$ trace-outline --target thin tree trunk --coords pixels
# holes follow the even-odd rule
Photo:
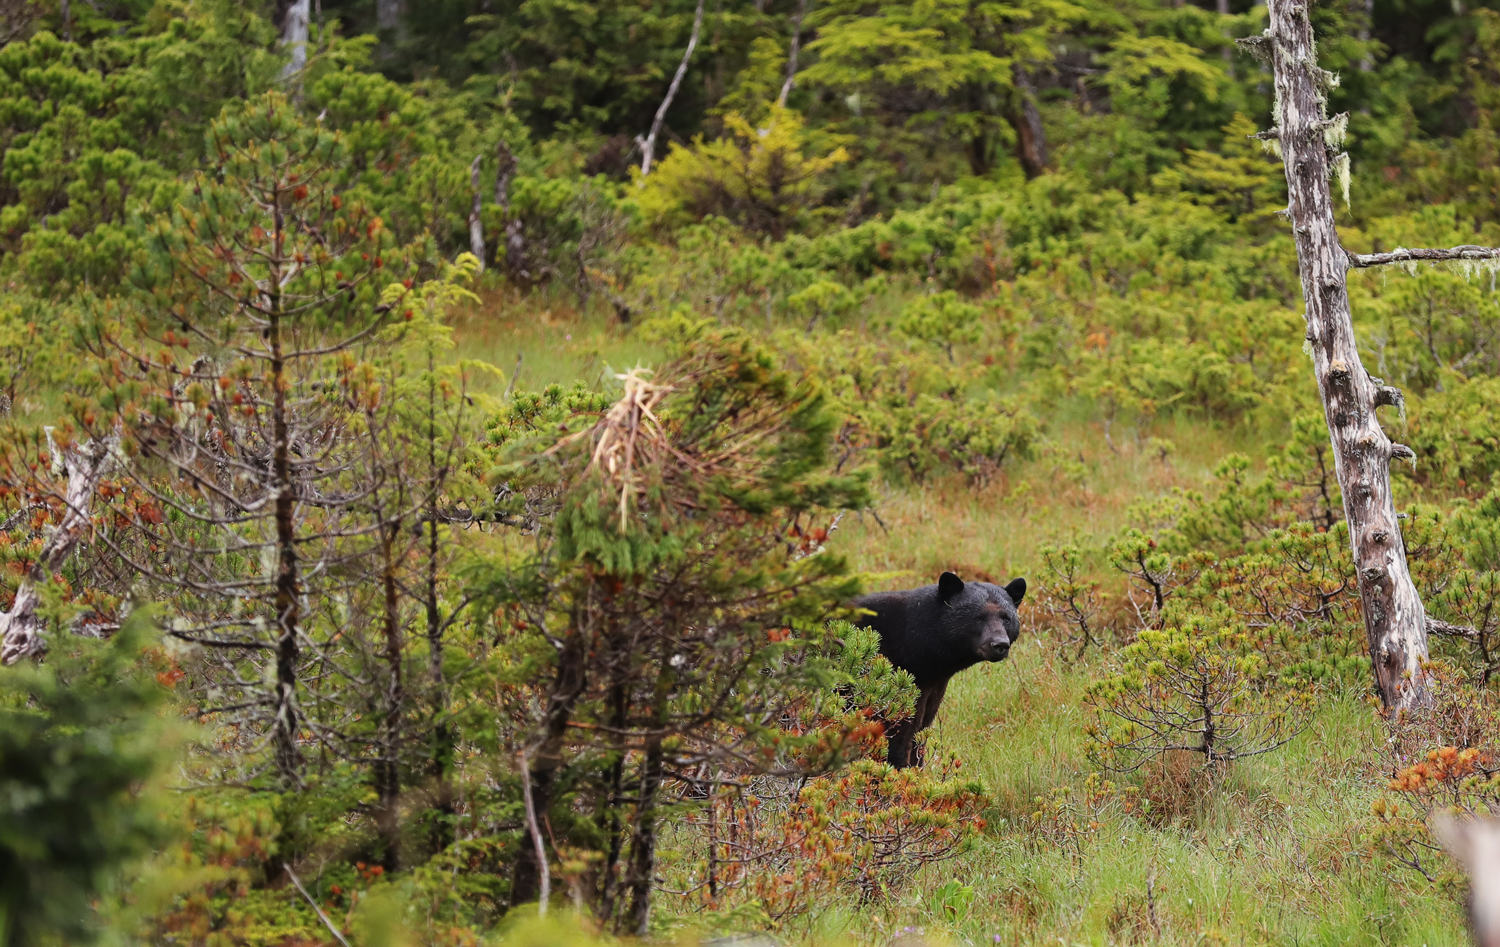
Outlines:
[[[1347,268],[1421,259],[1458,259],[1494,256],[1496,251],[1478,247],[1410,251],[1364,256],[1348,254],[1339,242],[1329,184],[1330,172],[1347,175],[1347,155],[1333,154],[1348,117],[1328,120],[1322,102],[1334,78],[1316,65],[1313,35],[1306,7],[1295,0],[1269,0],[1269,29],[1243,44],[1272,64],[1278,107],[1277,128],[1260,136],[1279,140],[1289,191],[1289,206],[1306,309],[1307,333],[1350,533],[1376,686],[1386,707],[1393,711],[1422,707],[1430,701],[1424,664],[1429,654],[1424,608],[1410,574],[1390,486],[1389,465],[1394,458],[1412,458],[1411,449],[1391,442],[1379,424],[1376,407],[1401,403],[1401,393],[1369,375],[1360,361],[1346,286]]]
[[[309,38],[310,16],[310,0],[295,0],[288,9],[284,20],[282,46],[289,51],[290,57],[282,72],[283,80],[296,82],[300,87],[300,73],[305,69],[307,62],[307,46]]]
[[[1234,73],[1233,61],[1234,57],[1233,50],[1231,45],[1226,45],[1221,53],[1228,66],[1231,77]],[[1217,0],[1216,7],[1217,13],[1221,16],[1229,16],[1231,12],[1230,9],[1229,0]]]
[[[1356,32],[1356,37],[1362,45],[1369,43],[1373,22],[1374,0],[1363,0],[1362,7],[1363,16],[1359,19],[1359,25]],[[1358,65],[1359,70],[1363,72],[1369,72],[1373,70],[1373,61],[1367,48]]]
[[[428,359],[429,412],[427,436],[428,489],[425,503],[428,541],[424,596],[430,684],[432,691],[433,728],[431,739],[430,775],[434,784],[435,806],[438,816],[432,836],[433,850],[441,851],[451,844],[454,807],[451,779],[455,752],[453,731],[448,722],[448,695],[445,672],[444,624],[439,601],[439,537],[438,508],[440,479],[437,470],[437,383],[435,358],[429,348]]]
[[[282,336],[281,264],[284,260],[284,224],[279,193],[275,195],[273,260],[277,261],[270,275],[267,338],[269,349],[272,398],[274,518],[276,533],[276,666],[275,719],[272,738],[275,767],[285,788],[300,786],[303,757],[297,742],[300,716],[296,702],[297,666],[300,656],[299,635],[301,590],[294,515],[296,487],[291,468],[291,452],[286,393],[288,386]]]
[[[475,156],[471,166],[471,177],[472,199],[471,208],[468,220],[470,234],[471,252],[478,260],[480,271],[484,269],[486,254],[481,215],[482,205],[481,201],[480,178],[481,156]]]
[[[539,880],[538,905],[538,914],[541,918],[546,916],[550,898],[550,871],[539,823],[539,819],[530,780],[523,780],[523,797],[526,824],[532,845],[531,849],[537,868]],[[519,756],[523,773],[527,773],[531,770],[524,749]]]
[[[401,526],[399,521],[382,525],[382,582],[386,672],[387,678],[383,720],[380,725],[379,755],[374,768],[376,796],[376,826],[385,848],[382,865],[387,872],[396,872],[400,864],[399,800],[401,789],[399,763],[402,714],[405,700],[402,669],[403,649],[400,621],[398,579],[396,574],[395,549]]]
[[[654,882],[654,867],[657,837],[656,826],[656,805],[664,773],[664,754],[661,740],[657,738],[648,743],[643,760],[636,819],[632,839],[630,864],[626,882],[631,898],[628,915],[625,919],[624,931],[645,938],[649,929],[649,914],[651,893]]]
[[[509,186],[517,165],[515,157],[505,140],[501,139],[497,144],[496,150],[497,162],[497,172],[494,198],[495,202],[504,212],[508,213],[510,205],[509,198]]]
[[[519,164],[507,143],[502,139],[497,144],[497,172],[495,188],[495,202],[500,208],[505,224],[505,238],[503,243],[496,251],[496,263],[499,264],[502,251],[507,272],[529,278],[524,269],[525,246],[521,219],[511,216],[511,205],[509,191],[510,184]]]
[[[657,111],[648,135],[644,140],[638,139],[642,152],[641,174],[643,178],[650,173],[656,142],[666,115],[686,73],[693,53],[699,38],[704,10],[704,0],[698,0],[694,21],[689,41],[682,60],[670,84],[666,95]]]
[[[1029,75],[1018,63],[1012,68],[1018,102],[1011,115],[1011,121],[1018,138],[1018,152],[1027,180],[1034,178],[1045,172],[1048,166],[1047,142],[1036,103],[1034,86]]]
[[[670,694],[675,682],[675,673],[669,664],[663,664],[658,674],[653,697],[652,734],[646,745],[637,796],[635,821],[631,844],[631,858],[625,886],[632,897],[623,932],[645,938],[649,929],[650,900],[655,878],[654,871],[657,840],[657,803],[664,775],[664,747],[660,734],[664,731],[668,718]]]
[[[615,682],[610,689],[611,714],[610,719],[613,760],[608,771],[607,813],[604,820],[608,827],[609,844],[602,873],[602,881],[597,916],[601,923],[607,923],[613,918],[619,898],[620,889],[619,864],[623,848],[625,829],[620,818],[620,812],[623,805],[625,760],[627,753],[623,737],[628,721],[628,682],[623,677],[623,671],[629,667],[629,661],[622,659],[617,641],[611,640],[610,648],[615,658]]]
[[[528,767],[520,776],[528,781],[537,817],[542,819],[550,811],[555,776],[563,761],[564,742],[575,705],[586,685],[587,634],[574,621],[558,653],[556,673],[540,727],[538,747],[529,755]],[[530,846],[522,846],[514,866],[510,896],[511,907],[539,898],[542,867],[537,854]]]
[[[800,50],[801,29],[807,6],[807,0],[799,0],[798,7],[793,19],[786,77],[776,103],[778,108],[784,107],[794,86]]]
[[[399,37],[404,27],[404,16],[406,12],[406,3],[402,0],[376,0],[377,30],[395,32]]]

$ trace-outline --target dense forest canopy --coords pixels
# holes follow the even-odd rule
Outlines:
[[[1416,461],[1391,468],[1405,551],[1432,632],[1431,707],[1410,717],[1378,709],[1339,478],[1312,370],[1270,67],[1241,46],[1267,28],[1265,4],[1158,0],[0,0],[0,724],[0,943],[140,942],[205,945],[572,943],[772,930],[788,940],[887,943],[913,933],[971,943],[1460,942],[1464,881],[1431,814],[1494,812],[1500,742],[1500,304],[1493,258],[1349,274],[1348,297],[1363,365],[1406,393],[1379,416]],[[1500,243],[1500,1],[1329,0],[1312,4],[1337,226],[1351,252]],[[1007,663],[964,670],[906,770],[885,766],[885,734],[923,714],[912,674],[890,663],[850,602],[862,590],[923,585],[944,572],[1027,591]]]

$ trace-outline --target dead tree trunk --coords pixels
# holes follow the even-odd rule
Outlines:
[[[310,29],[310,0],[294,0],[286,13],[284,23],[282,44],[288,51],[290,57],[283,69],[282,80],[294,83],[300,87],[301,80],[300,73],[305,69],[307,62],[307,47]]]
[[[383,31],[390,31],[396,34],[398,38],[403,38],[406,10],[406,0],[376,0],[377,29]]]
[[[798,7],[793,19],[786,77],[777,100],[777,108],[784,107],[793,88],[798,68],[802,27],[807,5],[807,0],[799,0]]]
[[[468,222],[470,234],[471,252],[479,262],[479,270],[483,271],[485,264],[486,254],[481,213],[482,209],[480,182],[481,156],[476,156],[471,165],[472,202]]]
[[[1257,137],[1279,142],[1289,191],[1289,206],[1306,308],[1307,334],[1349,526],[1376,686],[1387,709],[1397,711],[1424,706],[1430,697],[1423,662],[1429,657],[1424,610],[1409,571],[1390,486],[1389,465],[1393,459],[1414,457],[1409,447],[1389,441],[1375,414],[1380,405],[1400,405],[1401,393],[1369,375],[1360,361],[1346,286],[1348,268],[1417,260],[1448,260],[1494,256],[1500,252],[1477,247],[1410,251],[1364,256],[1346,253],[1337,234],[1329,179],[1337,176],[1347,191],[1348,155],[1336,152],[1347,124],[1347,116],[1326,117],[1325,92],[1337,85],[1337,77],[1318,66],[1305,0],[1269,0],[1269,27],[1262,35],[1241,42],[1271,66],[1274,77],[1277,127]]]
[[[518,167],[518,163],[507,143],[502,138],[497,144],[497,174],[495,188],[495,202],[500,209],[502,218],[505,222],[504,243],[496,249],[496,265],[502,263],[501,254],[504,254],[504,265],[510,273],[529,280],[529,276],[524,267],[525,246],[521,218],[512,216],[509,191],[511,181]]]
[[[654,118],[649,134],[643,139],[636,139],[642,150],[641,178],[649,174],[653,160],[656,141],[668,110],[679,89],[688,67],[699,38],[704,12],[704,0],[698,0],[692,30],[684,56],[670,84],[667,92]]]
[[[535,819],[546,819],[554,800],[556,777],[564,762],[565,741],[577,703],[587,684],[586,658],[589,648],[589,635],[573,627],[559,647],[555,680],[531,752],[523,755],[529,768],[519,776],[529,782]],[[547,867],[540,860],[546,856],[535,847],[522,845],[513,864],[510,905],[514,907],[541,898],[542,880]]]
[[[91,525],[90,511],[92,500],[99,483],[109,468],[117,443],[110,439],[68,448],[54,449],[54,464],[68,475],[62,520],[47,539],[38,558],[20,584],[9,612],[0,613],[0,663],[10,665],[24,657],[39,657],[44,649],[37,607],[40,602],[40,588],[73,552]]]
[[[1010,118],[1018,139],[1018,154],[1028,181],[1046,172],[1048,165],[1047,144],[1044,130],[1036,103],[1035,88],[1030,76],[1018,62],[1013,68],[1016,100]]]

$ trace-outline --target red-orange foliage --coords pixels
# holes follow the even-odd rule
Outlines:
[[[1377,821],[1370,838],[1377,851],[1458,893],[1464,889],[1462,878],[1432,834],[1430,820],[1436,812],[1468,817],[1500,811],[1500,773],[1494,766],[1500,755],[1500,703],[1489,688],[1475,685],[1468,675],[1451,665],[1436,663],[1429,665],[1435,705],[1418,718],[1395,721],[1387,749],[1391,756],[1387,787],[1393,795],[1375,800],[1371,810]]]
[[[756,786],[758,799],[748,794],[722,795],[691,819],[692,828],[706,836],[707,854],[689,870],[684,893],[703,893],[705,906],[721,908],[748,895],[758,902],[772,922],[799,915],[852,895],[866,902],[897,891],[922,866],[956,856],[983,830],[986,799],[979,783],[959,778],[957,760],[944,767],[898,770],[871,760],[860,760],[841,774],[811,781],[779,799],[765,786]]]

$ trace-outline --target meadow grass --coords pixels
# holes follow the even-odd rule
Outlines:
[[[965,761],[965,772],[982,780],[993,802],[983,839],[972,852],[922,871],[913,890],[889,905],[848,917],[848,932],[860,941],[875,941],[909,925],[946,939],[975,944],[1089,943],[1466,944],[1459,907],[1416,876],[1373,857],[1364,840],[1372,802],[1385,783],[1377,763],[1382,732],[1369,706],[1355,696],[1324,699],[1306,731],[1278,752],[1240,762],[1211,789],[1192,789],[1185,760],[1132,775],[1115,775],[1116,791],[1085,799],[1085,780],[1099,768],[1088,757],[1082,694],[1094,668],[1066,664],[1049,641],[1032,640],[1004,664],[979,667],[955,679],[929,743],[929,759],[952,754]],[[929,903],[935,890],[951,878],[976,892],[969,913],[957,923],[934,914]],[[1057,830],[1056,821],[1081,823],[1078,833]],[[1143,812],[1142,799],[1157,803]]]
[[[549,286],[528,295],[503,287],[480,289],[480,303],[459,308],[448,320],[454,331],[454,358],[488,363],[501,371],[499,376],[476,376],[477,390],[487,394],[501,394],[514,377],[518,389],[540,390],[553,383],[569,385],[578,380],[595,387],[608,387],[613,375],[640,364],[651,365],[661,362],[661,349],[640,337],[598,307],[580,308],[573,293]]]
[[[928,759],[958,758],[965,774],[981,780],[991,801],[978,844],[957,858],[922,869],[908,889],[864,906],[848,899],[786,924],[780,935],[792,940],[886,944],[907,936],[966,945],[1097,944],[1459,945],[1467,943],[1461,911],[1452,896],[1374,854],[1365,840],[1372,802],[1385,787],[1379,745],[1385,734],[1370,705],[1358,693],[1329,693],[1304,732],[1279,751],[1241,762],[1208,788],[1193,776],[1194,761],[1176,760],[1132,774],[1102,774],[1087,752],[1085,690],[1111,659],[1096,651],[1073,663],[1073,651],[1037,628],[1034,594],[1022,608],[1023,636],[1008,662],[973,668],[955,678],[928,742]],[[1263,457],[1265,435],[1185,419],[1158,424],[1151,433],[1174,446],[1165,457],[1141,436],[1105,438],[1099,424],[1064,404],[1048,420],[1048,445],[1036,458],[1013,464],[992,484],[978,490],[957,477],[920,484],[882,484],[873,513],[844,518],[828,544],[881,587],[897,588],[932,582],[943,569],[994,582],[1025,574],[1038,589],[1038,548],[1045,543],[1073,542],[1095,548],[1127,522],[1130,506],[1178,490],[1206,490],[1214,469],[1231,450]],[[520,298],[489,291],[482,304],[455,316],[456,357],[490,361],[508,375],[522,352],[521,388],[579,380],[608,388],[610,371],[660,361],[661,351],[603,314],[584,314],[566,293]],[[735,917],[704,919],[687,904],[661,899],[664,929],[734,929]],[[972,890],[967,907],[955,913],[934,902],[949,881]],[[1098,578],[1120,584],[1095,557]]]

